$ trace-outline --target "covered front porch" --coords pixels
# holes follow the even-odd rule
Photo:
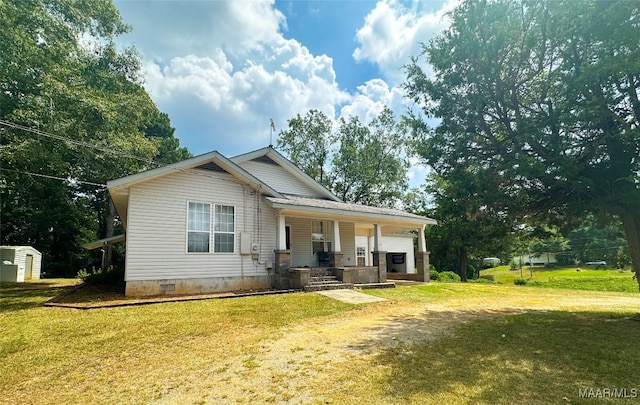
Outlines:
[[[426,249],[424,233],[428,220],[417,216],[399,218],[370,215],[359,216],[351,213],[331,212],[331,217],[321,212],[303,212],[289,208],[277,211],[276,221],[277,225],[274,270],[274,287],[280,289],[310,290],[317,282],[326,280],[339,282],[345,289],[355,286],[394,285],[387,278],[388,271],[397,271],[408,274],[417,281],[429,281],[429,253]],[[396,270],[398,266],[389,262],[397,256],[401,257],[403,266],[400,270]],[[404,239],[402,245],[407,246],[410,252],[401,252],[395,239]],[[417,236],[418,242],[415,251],[413,241]]]

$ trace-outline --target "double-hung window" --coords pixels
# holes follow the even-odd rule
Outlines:
[[[312,221],[311,239],[312,241],[312,250],[314,255],[319,252],[327,252],[332,250],[332,243],[330,223],[326,221]]]
[[[222,253],[234,253],[235,239],[235,207],[231,206],[215,204],[212,212],[212,204],[199,202],[188,202],[187,225],[187,252]]]
[[[211,203],[188,202],[187,241],[187,252],[209,252],[210,248],[211,212]]]
[[[235,211],[233,206],[215,205],[214,238],[214,252],[219,253],[234,253],[235,229]]]

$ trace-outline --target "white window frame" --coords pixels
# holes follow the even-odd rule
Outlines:
[[[314,255],[318,252],[314,250],[314,243],[323,243],[323,252],[330,252],[333,246],[332,229],[331,227],[333,223],[331,221],[317,220],[312,220],[311,225],[311,250]],[[322,240],[318,239],[314,239],[314,235],[321,235],[318,233],[314,233],[314,224],[319,223],[322,229]]]
[[[235,254],[236,236],[236,208],[234,205],[218,204],[214,204],[212,227],[213,227],[212,238],[213,253],[218,254]],[[233,231],[220,231],[216,230],[216,225],[215,214],[218,208],[219,207],[227,207],[233,209]],[[222,252],[216,251],[216,247],[215,240],[216,234],[225,235],[232,235],[232,251],[228,252]]]
[[[235,205],[219,204],[209,202],[197,201],[187,201],[186,214],[186,231],[185,252],[188,254],[205,254],[228,255],[236,253],[236,248],[237,210]],[[190,204],[201,204],[208,205],[209,226],[207,231],[199,229],[190,229],[191,220],[189,220],[190,208]],[[228,207],[232,208],[233,214],[233,231],[220,231],[216,230],[216,218],[215,214],[218,208],[219,207]],[[194,233],[207,234],[208,246],[208,251],[189,251],[189,233]],[[216,234],[227,235],[232,235],[232,252],[218,252],[215,245],[216,239]]]
[[[366,247],[358,246],[356,248],[356,265],[358,265],[358,261],[361,257],[363,259],[364,265],[365,267],[367,264],[367,255],[366,253],[367,249]]]
[[[186,217],[187,221],[186,228],[186,240],[185,251],[190,254],[205,254],[211,252],[211,227],[212,223],[211,219],[211,203],[204,202],[198,201],[187,201],[187,210]],[[190,208],[191,204],[203,204],[209,206],[209,223],[208,230],[206,231],[199,229],[190,229],[190,224],[191,222],[189,218],[190,214]],[[207,233],[208,247],[208,251],[189,251],[189,237],[190,233],[200,233],[202,234]]]

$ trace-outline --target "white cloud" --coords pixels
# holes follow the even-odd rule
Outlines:
[[[266,146],[266,139],[256,139],[255,134],[266,128],[269,118],[273,118],[280,129],[285,129],[287,120],[299,113],[303,114],[311,108],[320,109],[333,118],[336,114],[336,107],[350,100],[351,96],[339,88],[336,82],[331,59],[325,56],[314,56],[304,47],[295,41],[280,39],[272,44],[263,44],[263,49],[251,52],[251,57],[240,66],[234,66],[220,48],[210,56],[199,56],[191,55],[175,57],[167,65],[151,62],[145,63],[147,89],[157,102],[168,109],[183,109],[175,100],[195,99],[207,107],[209,118],[225,124],[215,129],[220,136],[215,139],[201,139],[197,141],[197,149],[202,148],[202,152],[220,147],[220,138],[232,139],[245,151],[250,148]],[[194,133],[186,134],[180,128],[176,135],[192,137]],[[173,115],[169,110],[171,118],[179,116],[177,110]]]
[[[388,79],[402,73],[398,67],[408,61],[402,58],[417,52],[418,42],[437,27],[437,12],[425,16],[415,9],[404,9],[394,1],[380,1],[367,17],[357,36],[360,46],[354,53],[355,59],[375,62],[387,77],[369,80],[351,93],[339,88],[331,56],[315,55],[295,39],[286,39],[281,32],[286,29],[286,18],[274,7],[274,0],[252,1],[127,2],[115,0],[124,20],[134,23],[134,32],[123,39],[134,44],[142,53],[147,89],[162,111],[168,112],[181,143],[197,154],[216,149],[225,154],[232,155],[268,145],[270,118],[274,119],[278,131],[287,128],[287,120],[298,114],[304,115],[310,108],[319,109],[332,118],[353,115],[368,123],[387,105],[398,115],[406,110],[403,93],[398,87],[390,86]],[[397,78],[391,83],[398,84]]]
[[[200,55],[205,55],[217,49],[223,49],[227,55],[236,58],[242,58],[248,51],[258,49],[264,44],[280,38],[279,29],[286,26],[285,16],[273,6],[275,0],[247,1],[169,1],[137,2],[117,0],[115,2],[125,21],[134,24],[132,33],[123,37],[124,41],[133,41],[137,48],[142,51],[147,60],[163,60],[189,53]]]
[[[356,38],[360,46],[352,53],[356,61],[369,61],[378,65],[386,78],[395,84],[402,82],[404,75],[402,67],[410,62],[410,57],[419,55],[421,51],[421,44],[426,42],[448,25],[445,14],[448,11],[453,9],[458,2],[457,0],[449,0],[438,10],[427,12],[419,8],[420,2],[415,2],[412,9],[408,9],[395,0],[382,0],[377,3],[375,8],[366,16],[364,24],[356,33]]]

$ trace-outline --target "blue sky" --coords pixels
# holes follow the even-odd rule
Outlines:
[[[270,136],[269,119],[275,120],[276,132],[287,128],[287,120],[312,108],[321,110],[335,120],[342,116],[356,115],[367,123],[386,105],[401,115],[408,105],[399,86],[405,78],[401,67],[420,52],[420,43],[426,42],[448,25],[444,13],[455,6],[455,0],[417,2],[394,0],[366,1],[284,1],[262,0],[240,1],[186,1],[114,0],[123,20],[132,26],[132,32],[118,39],[121,45],[134,45],[142,55],[145,86],[158,107],[169,115],[180,142],[196,155],[216,150],[230,157],[268,145]],[[424,168],[416,166],[409,172],[414,186],[424,178]]]

